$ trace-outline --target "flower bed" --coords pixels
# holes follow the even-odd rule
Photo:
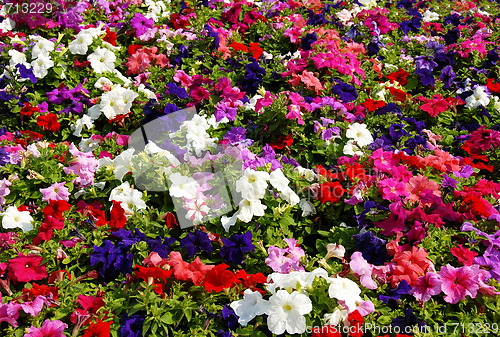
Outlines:
[[[300,334],[304,336],[472,336],[498,333],[500,320],[499,181],[500,156],[499,3],[484,1],[271,1],[77,1],[8,0],[0,9],[0,46],[2,70],[0,77],[0,218],[0,336],[263,336]]]

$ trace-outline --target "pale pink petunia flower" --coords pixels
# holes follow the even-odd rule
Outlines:
[[[369,264],[363,257],[361,252],[358,251],[352,254],[350,264],[349,264],[351,269],[356,275],[360,276],[360,281],[363,286],[369,289],[377,289],[377,283],[372,279],[373,265]]]
[[[69,199],[69,189],[63,185],[65,185],[64,181],[63,183],[55,183],[50,186],[46,188],[40,189],[41,194],[42,192],[43,198],[42,196],[42,201],[47,201],[52,200],[56,201],[61,200],[68,201]]]

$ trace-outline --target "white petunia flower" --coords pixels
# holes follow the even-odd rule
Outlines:
[[[268,309],[269,305],[268,301],[263,299],[261,294],[257,291],[253,291],[250,289],[246,289],[244,292],[244,296],[242,300],[236,301],[231,303],[230,306],[235,312],[238,317],[238,323],[245,326],[256,316],[265,314]]]
[[[48,73],[48,69],[54,66],[54,63],[48,56],[44,55],[40,55],[38,58],[31,62],[31,67],[32,65],[34,75],[38,78],[44,78]]]
[[[96,82],[94,85],[94,87],[98,89],[102,89],[106,85],[110,87],[114,84],[108,78],[104,77],[100,77]]]
[[[113,200],[118,201],[117,197],[118,198],[122,198],[122,196],[126,195],[131,193],[133,189],[131,187],[129,182],[123,182],[122,184],[116,187],[112,190],[110,194],[109,201]]]
[[[48,40],[44,38],[37,36],[32,38],[37,39],[37,43],[33,46],[32,51],[32,58],[35,59],[39,57],[40,56],[44,56],[48,55],[48,53],[54,50],[55,46],[54,42]]]
[[[21,228],[23,231],[25,233],[33,229],[33,219],[28,211],[20,211],[14,206],[9,206],[3,214],[2,223],[2,227],[5,229]]]
[[[78,137],[81,137],[81,133],[83,129],[84,124],[89,131],[91,129],[93,125],[92,120],[88,115],[84,115],[84,116],[76,121],[75,124],[71,125],[70,128],[74,131],[73,134],[74,135]]]
[[[1,15],[5,18],[4,19],[1,23],[0,21],[0,30],[5,32],[10,31],[11,31],[15,28],[16,24],[15,21],[8,17],[4,17],[7,15]]]
[[[435,21],[439,19],[439,14],[435,12],[429,11],[431,10],[426,10],[423,14],[422,21],[425,22],[430,22]]]
[[[246,223],[250,222],[253,216],[264,216],[267,206],[262,204],[259,199],[253,200],[243,199],[239,204],[239,209],[237,217],[240,220]]]
[[[270,177],[269,173],[261,171],[256,171],[252,169],[247,167],[243,173],[242,177],[236,181],[236,191],[241,193],[243,198],[250,200],[258,200],[264,197],[268,185],[267,181]]]
[[[132,160],[133,154],[135,150],[133,149],[127,149],[114,159],[113,162],[115,167],[113,172],[115,176],[115,178],[121,181],[125,175],[126,174],[133,171],[132,162]]]
[[[325,325],[331,325],[335,326],[340,324],[341,321],[345,322],[346,320],[347,322],[348,315],[348,311],[346,310],[341,310],[338,308],[336,308],[333,313],[329,314],[325,314],[324,318],[325,322]]]
[[[100,142],[100,140],[98,139],[92,139],[92,137],[88,137],[90,138],[82,138],[81,142],[79,143],[79,147],[81,148],[83,152],[88,152],[92,151],[96,148],[97,148]]]
[[[355,145],[353,140],[349,140],[345,145],[343,151],[344,154],[347,155],[352,155],[350,156],[356,155],[360,156],[363,155],[363,152],[362,152],[360,147],[356,145]]]
[[[134,189],[129,193],[127,194],[117,195],[114,200],[117,201],[121,201],[121,206],[125,211],[129,213],[133,213],[134,211],[134,206],[138,212],[139,211],[145,209],[146,209],[146,204],[142,198],[142,192],[139,191],[135,189]]]
[[[363,146],[371,144],[373,142],[373,138],[370,131],[368,130],[366,124],[354,123],[349,126],[346,132],[346,137],[352,139],[357,142],[358,146],[363,147]]]
[[[299,207],[301,207],[302,211],[302,216],[305,217],[307,216],[316,214],[316,210],[314,205],[310,202],[305,199],[301,199],[299,203]]]
[[[479,86],[474,89],[474,93],[470,96],[466,98],[466,102],[465,107],[471,109],[469,108],[474,108],[482,106],[486,106],[490,103],[490,99],[485,91],[485,87],[483,86]]]
[[[112,72],[115,68],[116,55],[111,51],[105,48],[99,47],[86,58],[90,62],[93,69],[96,73],[102,73],[106,71]]]
[[[312,310],[312,303],[308,296],[295,291],[290,294],[285,290],[279,290],[276,294],[272,295],[269,300],[269,306],[267,312],[268,317],[267,322],[268,327],[271,332],[278,335],[285,333],[285,331],[290,334],[303,334],[306,330],[306,320],[304,316]]]
[[[361,290],[358,285],[354,282],[346,278],[339,277],[335,277],[330,279],[329,294],[330,298],[335,298],[344,302],[349,312],[355,311],[356,307],[356,302],[361,302],[362,300],[360,296]]]
[[[85,55],[87,54],[88,48],[92,43],[93,39],[93,37],[91,33],[87,30],[81,30],[76,36],[75,40],[72,41],[69,45],[69,49],[72,54]]]
[[[117,84],[111,91],[105,93],[101,96],[101,100],[99,104],[100,109],[103,114],[109,119],[113,119],[118,115],[122,115],[130,112],[133,100],[138,97],[138,94],[131,90],[124,88]]]
[[[170,164],[177,167],[181,164],[179,160],[170,152],[159,147],[154,143],[150,141],[145,147],[144,150],[147,154],[159,154],[163,156],[168,160]]]
[[[169,188],[169,192],[171,196],[178,198],[195,199],[197,191],[199,186],[198,182],[194,179],[186,176],[184,176],[179,173],[172,173],[168,178],[172,184]]]
[[[236,224],[238,215],[238,212],[234,213],[233,216],[229,217],[228,217],[224,215],[221,218],[221,223],[226,232],[228,232],[230,227],[234,226]]]
[[[281,169],[276,169],[275,171],[271,172],[270,177],[270,181],[271,185],[279,191],[282,198],[288,202],[293,206],[299,203],[300,199],[296,193],[288,186],[289,181],[284,175]]]
[[[12,49],[8,51],[9,58],[10,56],[9,63],[11,69],[15,69],[16,64],[22,64],[26,66],[27,68],[31,68],[31,64],[27,63],[27,59],[25,54],[13,49]]]

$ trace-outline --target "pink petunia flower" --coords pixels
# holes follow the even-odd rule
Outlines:
[[[68,201],[69,199],[69,189],[63,185],[65,185],[64,181],[61,183],[55,183],[50,186],[49,187],[40,189],[40,191],[42,194],[42,201],[47,201],[52,200],[56,201],[61,200]]]
[[[17,319],[19,318],[19,311],[21,307],[21,305],[17,303],[12,303],[2,304],[2,297],[0,292],[0,323],[5,321],[9,324],[14,327],[17,327],[18,325]]]
[[[377,289],[377,283],[372,279],[373,265],[369,264],[363,257],[361,252],[357,251],[357,252],[353,253],[351,257],[350,266],[351,270],[357,275],[360,276],[360,281],[363,286],[369,289]]]
[[[68,325],[58,320],[45,320],[40,328],[32,327],[28,328],[28,330],[24,337],[64,337],[63,331],[68,327]]]
[[[460,268],[456,268],[448,264],[442,268],[439,272],[442,282],[441,289],[445,295],[444,300],[448,303],[455,304],[466,297],[468,295],[473,298],[476,297],[479,286],[477,281],[479,268],[478,270],[468,266],[464,266]]]
[[[400,200],[400,196],[407,196],[408,194],[406,190],[405,184],[396,179],[391,178],[387,178],[379,181],[379,187],[382,193],[382,198],[386,200],[393,201]]]
[[[441,279],[439,275],[435,273],[429,272],[423,276],[419,277],[419,278],[414,286],[409,293],[419,300],[424,302],[429,300],[433,296],[438,295],[441,291]]]

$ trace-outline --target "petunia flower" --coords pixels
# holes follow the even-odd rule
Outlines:
[[[28,211],[20,211],[14,206],[9,206],[3,214],[2,222],[2,226],[4,229],[21,228],[25,233],[33,229],[33,219]]]
[[[377,284],[372,278],[373,265],[370,265],[362,256],[362,252],[357,251],[352,254],[351,259],[349,265],[351,269],[356,275],[360,276],[360,281],[363,286],[369,289],[377,289]]]
[[[242,300],[236,301],[231,303],[230,306],[234,311],[238,317],[238,323],[245,326],[256,316],[265,314],[269,307],[269,301],[263,299],[261,294],[257,291],[253,291],[250,289],[246,289]]]
[[[442,281],[439,275],[435,273],[429,272],[423,276],[419,277],[416,283],[409,293],[419,300],[424,302],[428,301],[431,297],[436,295],[441,292],[441,285]]]
[[[48,276],[45,265],[40,265],[43,259],[43,257],[36,255],[29,255],[25,256],[22,252],[19,256],[9,260],[9,278],[17,282],[29,282],[35,280],[40,280],[45,278]]]
[[[441,289],[445,295],[444,300],[448,303],[455,304],[464,299],[467,295],[475,299],[479,286],[477,282],[478,271],[468,266],[464,266],[460,268],[456,268],[448,264],[440,269],[439,274],[441,281]]]
[[[269,298],[269,305],[266,314],[268,315],[267,322],[268,327],[271,332],[278,335],[285,333],[285,331],[290,334],[303,334],[306,330],[306,320],[304,316],[312,310],[312,303],[308,296],[295,291],[289,293],[285,290],[279,290]]]
[[[53,200],[55,201],[60,200],[69,201],[69,189],[65,186],[65,182],[61,182],[63,183],[55,183],[50,186],[49,187],[40,189],[40,191],[42,194],[42,201],[46,201]]]
[[[33,327],[33,326],[27,329],[27,333],[23,337],[44,337],[48,336],[53,337],[64,337],[63,331],[68,327],[68,325],[59,320],[49,320],[45,320],[40,328]]]

